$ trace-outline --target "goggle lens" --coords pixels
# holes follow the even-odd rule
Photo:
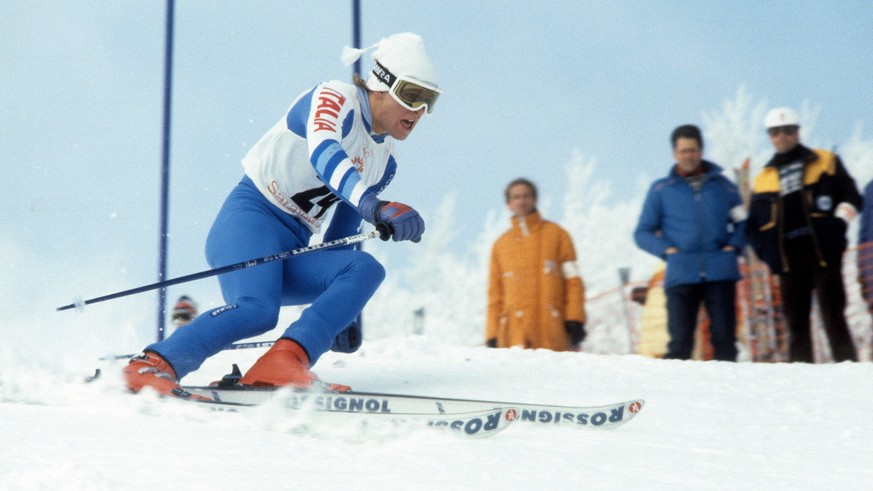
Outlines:
[[[439,89],[426,86],[416,82],[406,79],[401,78],[397,79],[390,91],[395,100],[404,107],[413,111],[417,111],[426,105],[428,114],[432,113],[436,101],[441,93]]]

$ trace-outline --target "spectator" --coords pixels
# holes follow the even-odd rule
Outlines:
[[[537,209],[537,188],[531,181],[521,178],[509,183],[505,190],[506,204],[512,214],[512,228],[503,234],[493,245],[490,263],[486,335],[487,347],[504,347],[543,348],[559,351],[578,350],[586,335],[585,327],[584,284],[578,270],[575,250],[569,234],[555,223],[542,219]]]
[[[664,358],[691,359],[699,310],[702,302],[709,316],[714,359],[724,361],[736,361],[736,282],[740,278],[737,257],[744,244],[745,214],[737,187],[723,175],[720,166],[702,159],[703,143],[700,129],[693,125],[682,125],[673,130],[671,140],[675,162],[666,177],[656,180],[649,189],[634,235],[635,242],[642,249],[665,260],[667,264],[664,284],[667,300],[667,324],[670,338]]]
[[[645,356],[657,358],[663,358],[666,353],[666,349],[670,339],[667,327],[666,297],[663,286],[664,278],[666,269],[662,263],[657,269],[650,279],[646,288],[646,293],[640,318],[640,330],[636,353]]]
[[[364,219],[394,241],[420,242],[425,226],[420,214],[408,205],[380,200],[379,195],[392,180],[398,167],[393,155],[395,142],[405,140],[427,114],[432,112],[439,93],[435,71],[419,36],[407,32],[385,38],[370,48],[375,65],[365,81],[355,76],[353,84],[334,80],[320,83],[299,95],[269,131],[249,151],[242,161],[246,175],[230,193],[206,238],[206,259],[215,267],[302,247],[321,229],[326,211],[336,206],[323,240],[328,241],[357,233]],[[206,359],[236,341],[274,330],[282,305],[308,305],[297,320],[288,327],[274,345],[239,380],[245,385],[311,387],[348,390],[348,386],[321,383],[310,369],[326,351],[353,352],[361,345],[361,330],[354,321],[384,279],[385,269],[370,254],[348,248],[319,251],[221,275],[219,279],[226,305],[201,314],[185,329],[176,330],[169,338],[146,347],[143,355],[135,357],[122,371],[128,387],[135,392],[147,386],[160,393],[188,396],[177,381],[199,367]],[[345,62],[355,62],[366,50],[346,50]]]
[[[177,328],[185,326],[191,323],[198,313],[197,305],[191,298],[186,295],[182,295],[177,301],[172,310],[171,315],[172,322]]]
[[[780,279],[784,315],[791,334],[789,346],[790,361],[813,362],[810,320],[812,294],[815,290],[835,361],[857,360],[857,354],[844,315],[846,298],[842,275],[842,258],[847,245],[846,233],[849,221],[855,216],[862,203],[854,181],[835,154],[826,150],[808,148],[800,143],[800,118],[793,109],[782,107],[770,110],[765,117],[765,126],[776,153],[754,180],[749,215],[748,230],[749,240],[758,255]]]
[[[858,269],[858,277],[862,290],[862,294],[867,304],[869,312],[873,315],[873,179],[865,187],[863,198],[863,210],[861,216],[861,222],[859,234],[859,244],[857,257]]]

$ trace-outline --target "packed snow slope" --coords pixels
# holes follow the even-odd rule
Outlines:
[[[315,368],[323,380],[347,383],[359,390],[574,405],[603,404],[637,398],[646,399],[646,407],[632,422],[612,431],[581,427],[548,427],[518,422],[494,437],[473,441],[430,429],[363,428],[339,418],[300,433],[300,424],[310,416],[267,406],[242,413],[218,413],[178,401],[125,393],[118,376],[119,364],[86,360],[57,364],[41,362],[7,344],[0,348],[0,489],[164,490],[315,489],[602,489],[606,490],[671,489],[868,489],[873,480],[873,418],[873,364],[868,362],[821,365],[666,361],[640,357],[461,347],[423,336],[387,338],[367,343],[353,355],[326,355]],[[220,353],[184,381],[190,384],[203,384],[226,373],[234,361],[245,369],[262,350],[239,350]],[[100,362],[106,376],[88,385],[82,380]]]

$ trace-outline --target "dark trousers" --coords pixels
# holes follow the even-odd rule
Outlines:
[[[820,265],[811,247],[788,249],[789,272],[780,276],[783,310],[791,334],[790,349],[790,361],[814,363],[810,316],[813,289],[820,307],[823,323],[830,342],[834,361],[857,361],[857,355],[844,314],[846,298],[842,275],[842,260],[830,264],[826,268]]]
[[[665,358],[680,359],[690,359],[692,353],[699,309],[702,301],[710,320],[711,341],[713,346],[715,359],[723,361],[735,361],[737,356],[736,339],[736,308],[735,304],[736,294],[736,286],[734,281],[723,281],[678,285],[666,289],[667,303],[669,341]]]

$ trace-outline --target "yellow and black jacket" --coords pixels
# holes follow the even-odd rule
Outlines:
[[[853,179],[847,172],[837,155],[826,150],[807,148],[800,145],[800,154],[804,164],[803,172],[802,201],[803,211],[807,225],[812,232],[812,240],[820,266],[826,267],[830,264],[838,264],[841,257],[847,246],[846,230],[847,222],[833,214],[839,204],[845,202],[853,206],[856,210],[861,208],[862,200]],[[760,258],[766,262],[774,273],[783,274],[789,269],[785,252],[784,233],[784,208],[781,193],[779,172],[774,157],[754,179],[746,232],[748,240]]]

